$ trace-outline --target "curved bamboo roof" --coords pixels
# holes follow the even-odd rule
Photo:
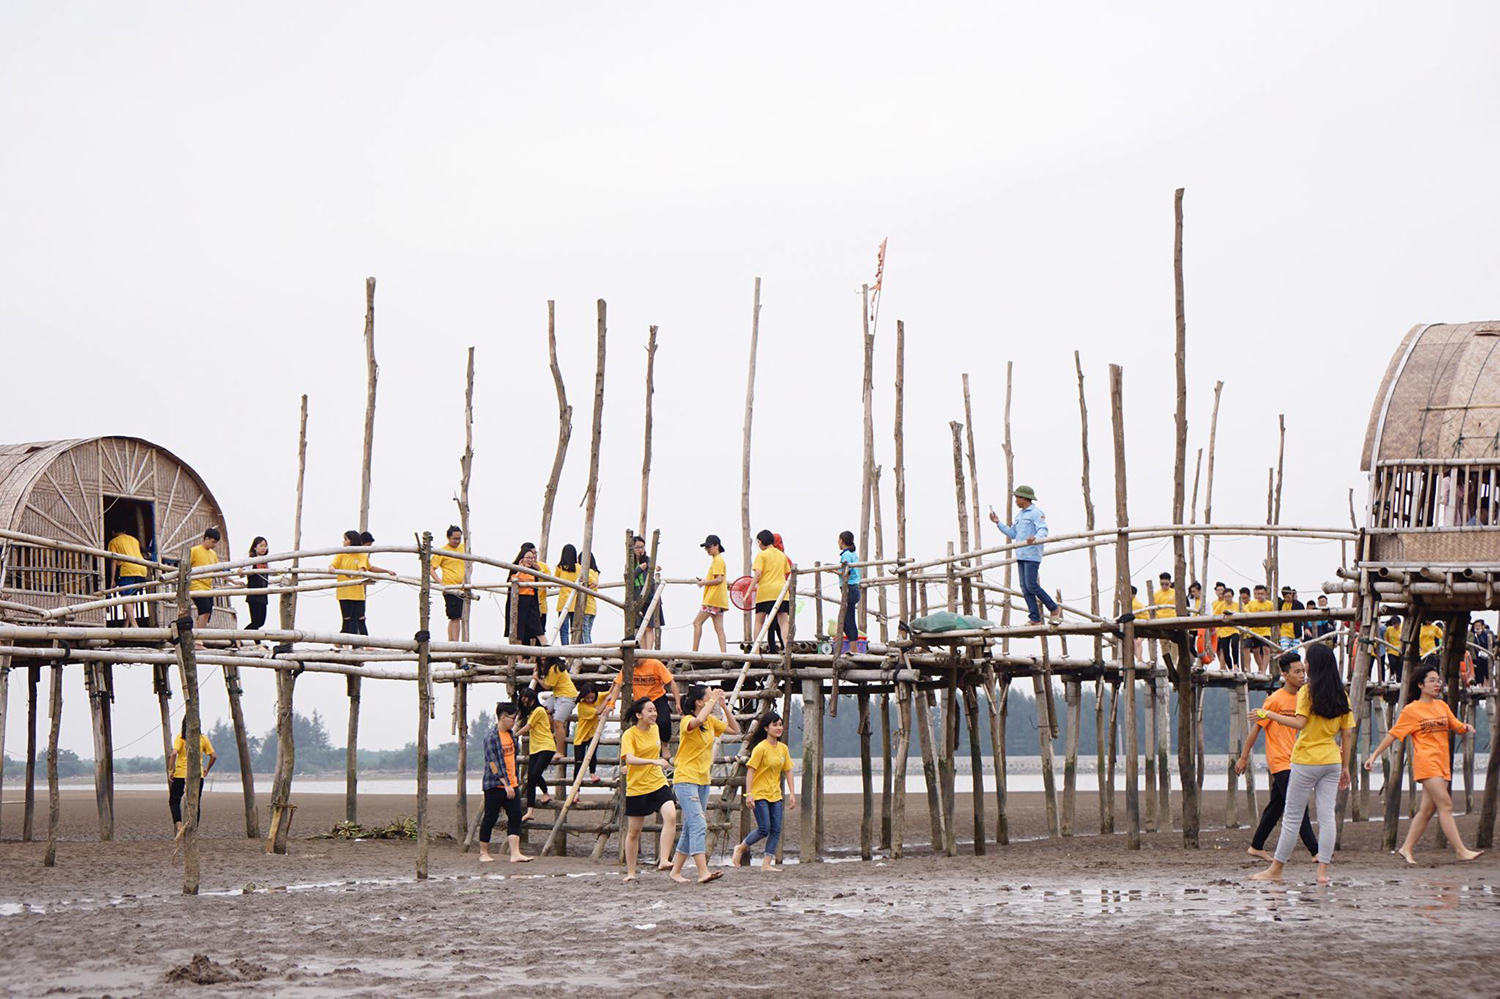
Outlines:
[[[1406,335],[1390,362],[1375,398],[1362,453],[1361,469],[1369,471],[1377,460],[1485,458],[1500,458],[1500,321],[1415,326]]]

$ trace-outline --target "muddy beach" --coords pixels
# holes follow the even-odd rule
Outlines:
[[[925,995],[1027,994],[1300,995],[1493,994],[1497,984],[1490,947],[1500,927],[1500,862],[1490,855],[1463,867],[1427,838],[1418,868],[1407,869],[1379,849],[1378,824],[1348,825],[1331,887],[1313,886],[1311,864],[1298,857],[1282,887],[1248,882],[1258,865],[1243,855],[1249,830],[1205,830],[1201,850],[1184,851],[1177,833],[1148,834],[1138,853],[1126,852],[1123,835],[1097,837],[1097,803],[1080,795],[1081,836],[1059,841],[1039,839],[1046,822],[1038,795],[1012,796],[1013,844],[977,858],[966,841],[955,859],[931,856],[924,799],[908,798],[908,857],[857,861],[859,798],[830,795],[826,833],[835,861],[770,873],[738,868],[710,886],[675,885],[659,874],[622,886],[619,866],[574,857],[481,866],[450,840],[433,843],[430,881],[413,882],[413,843],[308,838],[343,818],[340,795],[302,796],[289,856],[271,857],[245,838],[238,795],[212,794],[205,805],[201,896],[183,897],[161,794],[124,788],[118,793],[117,842],[99,844],[91,793],[65,793],[57,868],[41,867],[42,843],[19,843],[19,794],[7,792],[0,856],[0,930],[8,960],[0,991],[7,995],[101,996],[274,994],[303,996],[652,994],[679,997],[711,990],[802,996],[918,991]],[[407,796],[369,795],[361,798],[361,817],[373,823],[413,810]],[[454,824],[452,797],[435,794],[431,812],[443,828]],[[959,830],[973,830],[968,798],[958,799]],[[788,853],[796,846],[795,812],[789,823]],[[1472,841],[1474,820],[1459,821]]]

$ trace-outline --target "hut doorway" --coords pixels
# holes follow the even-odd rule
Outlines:
[[[106,495],[102,496],[103,518],[103,536],[107,541],[121,531],[131,534],[140,544],[144,558],[155,559],[156,554],[155,531],[155,505],[152,500]],[[116,625],[125,622],[122,608],[116,607],[108,611],[109,624]],[[147,609],[145,616],[149,622],[150,615]],[[106,584],[109,577],[106,569]]]

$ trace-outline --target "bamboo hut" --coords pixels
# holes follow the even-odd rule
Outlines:
[[[222,530],[221,555],[232,550],[222,511],[201,476],[169,450],[138,438],[108,436],[0,446],[0,529],[69,545],[102,550],[116,531],[124,529],[136,536],[147,559],[176,563],[179,548],[211,526]],[[0,600],[45,611],[77,603],[81,598],[107,589],[108,561],[93,554],[7,537],[0,552]],[[74,624],[108,624],[109,608],[96,608],[69,615]],[[236,621],[226,599],[220,597],[211,624],[231,628]]]

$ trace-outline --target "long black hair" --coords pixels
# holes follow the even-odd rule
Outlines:
[[[578,554],[574,545],[566,543],[563,547],[559,556],[558,567],[562,570],[568,572],[572,572],[576,569],[578,560]]]
[[[534,551],[537,547],[534,543],[529,541],[522,544],[518,552],[513,561],[515,564],[519,564],[528,551]],[[511,570],[507,578],[515,575],[515,570]]]
[[[682,697],[682,706],[681,713],[684,718],[696,714],[701,705],[704,698],[707,694],[707,688],[702,684],[693,684]]]
[[[1413,702],[1420,699],[1422,686],[1428,674],[1440,672],[1437,666],[1430,665],[1421,665],[1411,673],[1409,681],[1410,687],[1407,693],[1407,702]]]
[[[1310,704],[1312,713],[1324,718],[1339,718],[1350,711],[1350,705],[1340,677],[1333,650],[1322,644],[1307,646],[1305,655],[1308,674],[1307,684],[1310,691]]]
[[[651,702],[649,698],[643,697],[632,701],[625,711],[622,720],[622,725],[627,728],[636,724],[645,705]]]
[[[530,687],[520,687],[516,693],[516,700],[521,714],[528,716],[537,708],[539,703],[536,691]]]
[[[344,532],[343,538],[348,546],[359,546],[361,543],[361,532],[357,530],[349,530]]]
[[[746,753],[752,752],[767,736],[769,726],[783,719],[778,712],[771,710],[762,715],[757,721],[756,727],[747,744]]]
[[[256,536],[250,544],[247,554],[251,557],[257,557],[256,547],[264,541],[268,544],[267,539],[263,536]]]

